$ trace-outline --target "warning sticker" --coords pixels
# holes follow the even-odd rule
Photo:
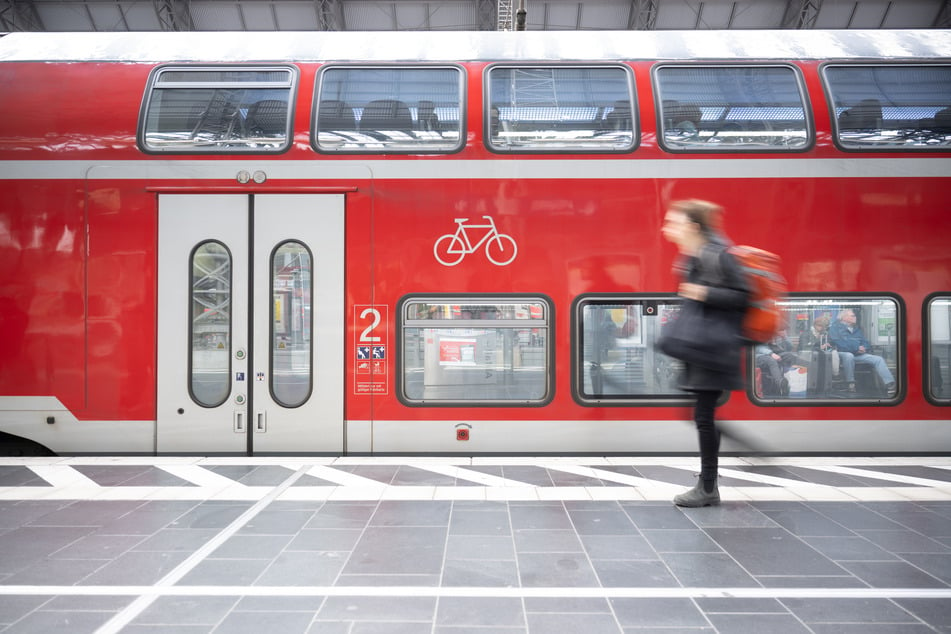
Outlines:
[[[388,359],[388,305],[355,305],[354,310],[354,331],[358,337],[353,347],[355,367],[354,378],[354,394],[360,395],[381,394],[388,394],[389,376]]]

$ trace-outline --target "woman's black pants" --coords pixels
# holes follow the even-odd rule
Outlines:
[[[707,482],[715,481],[717,477],[720,434],[716,427],[715,420],[715,411],[717,402],[722,392],[718,391],[699,391],[697,395],[694,413],[694,419],[698,433],[701,464],[700,479]]]

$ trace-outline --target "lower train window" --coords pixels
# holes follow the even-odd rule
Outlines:
[[[580,67],[570,66],[548,67],[535,66],[529,67],[496,66],[489,69],[486,112],[488,116],[486,137],[490,149],[500,152],[626,152],[634,149],[637,129],[633,96],[633,81],[627,67]]]
[[[823,74],[835,116],[836,141],[842,149],[869,150],[926,150],[935,148],[946,151],[951,144],[951,65],[920,65],[895,63],[886,65],[829,65],[824,67]]]
[[[543,405],[551,399],[553,366],[551,341],[552,311],[550,300],[542,297],[486,296],[420,296],[402,299],[398,310],[400,337],[400,399],[408,405],[461,405],[490,406],[513,405]]]
[[[742,66],[696,66],[665,65],[657,67],[654,73],[658,97],[659,138],[662,146],[671,151],[708,152],[743,151],[803,151],[811,144],[812,138],[802,86],[798,73],[793,67],[772,65]]]
[[[817,401],[842,404],[869,403],[896,403],[902,393],[904,312],[900,297],[888,295],[791,295],[779,304],[785,317],[782,329],[772,341],[752,347],[749,358],[750,394],[753,400],[762,404],[811,404]]]
[[[951,293],[942,293],[929,296],[925,303],[924,318],[925,348],[923,358],[924,366],[923,370],[925,394],[930,402],[937,405],[951,405]]]
[[[681,306],[680,300],[672,296],[628,297],[587,296],[578,298],[573,305],[573,382],[575,398],[583,405],[638,404],[670,403],[684,400],[686,393],[677,387],[683,371],[682,363],[657,351],[655,345],[665,326],[676,318]]]
[[[456,67],[326,67],[319,73],[314,130],[314,144],[320,152],[386,153],[391,152],[426,152],[443,153],[459,150],[463,143],[463,83],[461,70]]]
[[[206,153],[235,152],[243,153],[284,151],[289,147],[293,97],[297,75],[296,70],[288,67],[160,67],[150,77],[139,129],[139,145],[146,152]]]

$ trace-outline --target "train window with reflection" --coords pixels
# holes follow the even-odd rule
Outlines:
[[[748,366],[750,370],[750,397],[761,404],[812,404],[816,401],[846,404],[864,401],[871,404],[897,402],[902,392],[903,360],[904,306],[897,296],[792,294],[779,303],[785,315],[784,327],[772,341],[751,347]]]
[[[228,398],[231,386],[231,318],[232,258],[228,248],[218,241],[206,241],[196,246],[190,257],[191,287],[191,298],[189,366],[189,388],[192,399],[202,407],[218,407]]]
[[[297,74],[295,69],[287,67],[163,67],[154,71],[149,81],[139,134],[140,147],[146,152],[185,153],[229,152],[234,153],[280,152],[290,147],[293,97]]]
[[[573,382],[575,398],[584,405],[628,404],[633,403],[649,404],[682,401],[686,395],[678,386],[683,370],[683,363],[659,352],[655,346],[665,327],[676,319],[681,307],[681,301],[674,296],[624,297],[587,296],[576,299],[572,310],[575,356]]]
[[[320,72],[318,80],[314,132],[314,144],[320,152],[384,153],[389,152],[448,152],[460,149],[463,142],[463,75],[458,67],[327,67]]]
[[[500,152],[626,152],[634,149],[637,127],[633,95],[633,81],[629,69],[622,67],[519,67],[497,66],[489,69],[487,76],[486,137],[490,149]]]
[[[946,151],[951,144],[951,65],[890,64],[886,65],[829,65],[824,67],[823,74],[834,113],[835,137],[841,148],[861,150],[923,150],[938,148]]]
[[[274,400],[286,407],[297,407],[305,403],[311,395],[313,374],[312,333],[312,256],[310,250],[300,242],[286,241],[276,248],[271,257],[271,286],[272,294],[271,317],[271,389]]]
[[[660,144],[667,150],[697,152],[755,151],[804,151],[811,145],[812,137],[803,86],[798,72],[789,66],[683,66],[665,65],[655,68],[654,76],[658,98],[658,123]]]
[[[931,295],[925,302],[924,315],[925,332],[924,377],[924,389],[929,401],[938,405],[951,405],[951,292]]]
[[[539,297],[432,296],[406,298],[400,302],[400,348],[399,361],[400,399],[410,405],[446,405],[459,404],[492,406],[509,405],[543,405],[552,397],[552,308],[549,300]]]

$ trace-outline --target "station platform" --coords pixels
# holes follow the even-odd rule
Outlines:
[[[720,459],[721,506],[695,509],[675,508],[670,498],[695,483],[696,456],[675,457],[444,457],[211,458],[55,457],[0,458],[0,633],[234,633],[407,634],[822,633],[951,632],[951,457],[824,458],[786,457]]]

